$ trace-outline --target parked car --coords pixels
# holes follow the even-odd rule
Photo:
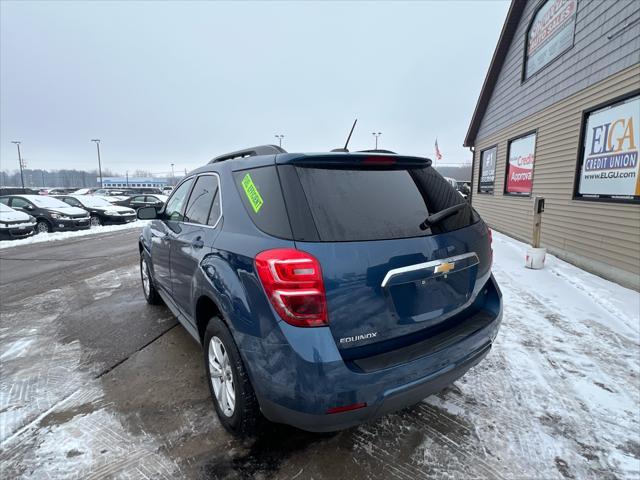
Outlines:
[[[57,197],[67,204],[88,211],[91,217],[90,222],[91,226],[107,225],[128,223],[136,220],[135,210],[125,207],[114,205],[103,198],[90,195],[67,195]]]
[[[178,185],[161,211],[147,206],[138,210],[138,218],[153,220],[142,231],[139,242],[142,285],[146,300],[151,304],[163,301],[204,349],[204,365],[215,408],[224,428],[240,434],[251,432],[261,412],[267,419],[312,431],[340,430],[412,404],[454,382],[488,353],[496,336],[502,316],[501,293],[491,271],[492,257],[491,232],[475,211],[432,166],[429,159],[389,154],[357,153],[289,154],[272,145],[223,155],[187,175]]]
[[[0,196],[19,194],[37,195],[38,191],[30,188],[10,187],[0,187]]]
[[[170,195],[173,190],[174,187],[172,186],[164,186],[162,189],[162,193],[166,195]]]
[[[154,187],[126,187],[122,189],[124,194],[129,196],[133,195],[156,194],[163,194],[163,192],[160,188]]]
[[[37,192],[41,195],[48,195],[52,196],[66,194],[70,193],[76,190],[76,188],[53,188],[49,189],[44,189]]]
[[[65,203],[53,197],[37,195],[11,195],[0,197],[0,202],[16,210],[25,212],[36,218],[36,233],[40,233],[86,229],[90,227],[90,217],[88,212],[80,208],[72,207]]]
[[[97,189],[98,188],[81,188],[68,193],[75,195],[90,195],[94,193]]]
[[[34,217],[26,213],[19,211],[13,209],[4,204],[0,203],[0,240],[5,239],[16,239],[25,238],[33,235],[36,222]]]
[[[120,201],[116,202],[117,206],[118,205],[124,206],[136,209],[142,207],[148,206],[152,206],[158,209],[162,208],[168,199],[167,195],[157,194],[155,195],[138,195],[132,196]]]
[[[115,189],[99,188],[101,189],[96,189],[93,193],[93,195],[102,196],[124,195],[124,193],[123,189]]]

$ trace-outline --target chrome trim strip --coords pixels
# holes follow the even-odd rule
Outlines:
[[[393,277],[401,274],[433,267],[436,267],[444,263],[456,262],[475,257],[475,264],[479,263],[478,255],[474,252],[471,252],[448,258],[435,260],[418,264],[411,265],[390,270],[386,274],[380,286],[384,288]]]

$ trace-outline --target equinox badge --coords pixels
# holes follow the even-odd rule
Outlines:
[[[349,343],[357,341],[369,339],[374,338],[376,337],[378,332],[372,332],[370,333],[362,334],[353,336],[340,338],[340,343]]]

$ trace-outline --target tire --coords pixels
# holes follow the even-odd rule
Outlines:
[[[157,305],[162,303],[161,297],[159,295],[153,282],[153,279],[146,259],[143,252],[140,257],[140,268],[143,291],[147,303],[153,305]]]
[[[224,428],[233,434],[242,437],[255,434],[258,422],[261,416],[257,399],[236,345],[228,328],[219,317],[212,317],[209,322],[205,331],[203,348],[205,365],[211,397],[219,419]],[[222,364],[216,356],[216,344],[228,360],[227,365]],[[233,392],[233,407],[228,409],[228,403],[225,399],[225,389]],[[215,372],[216,367],[220,367],[217,372]],[[219,394],[215,395],[217,387]],[[225,384],[226,388],[220,388]]]
[[[91,216],[90,221],[90,228],[93,227],[95,227],[102,226],[102,222],[100,218],[97,216]]]
[[[35,232],[36,234],[45,233],[50,233],[52,230],[51,224],[48,221],[44,220],[38,220],[35,228]]]

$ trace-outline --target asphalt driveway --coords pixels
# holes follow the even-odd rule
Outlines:
[[[200,348],[165,307],[149,307],[141,294],[135,229],[56,242],[42,243],[0,250],[0,456],[3,478],[301,478],[330,479],[401,478],[632,478],[640,476],[640,425],[639,341],[632,314],[613,307],[601,309],[580,301],[585,314],[578,324],[568,309],[557,308],[564,299],[522,288],[523,280],[511,264],[512,244],[497,237],[495,270],[505,295],[505,317],[499,338],[488,358],[451,387],[413,407],[371,423],[336,434],[309,434],[289,427],[265,424],[255,438],[238,442],[219,426],[208,395]],[[551,262],[545,274],[589,299],[583,283],[562,279],[569,267]],[[614,326],[603,311],[626,316]]]

